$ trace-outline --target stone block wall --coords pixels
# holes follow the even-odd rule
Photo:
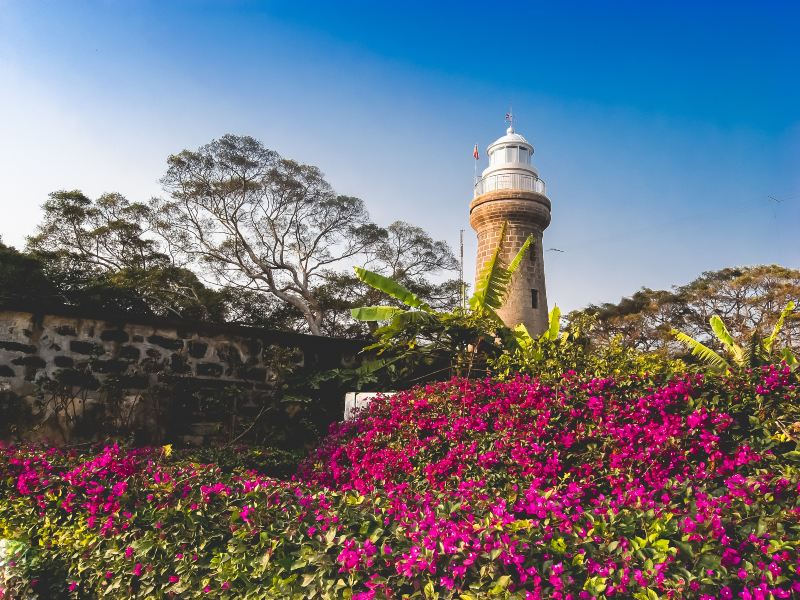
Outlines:
[[[132,318],[121,315],[93,315],[68,307],[27,307],[0,305],[0,388],[30,399],[41,393],[41,381],[58,377],[86,391],[89,397],[99,394],[104,384],[111,380],[131,393],[152,388],[164,383],[188,393],[218,391],[234,386],[244,396],[274,393],[276,361],[290,362],[300,373],[312,374],[328,369],[353,365],[363,344],[359,341],[326,338],[231,325],[222,325],[155,318]]]
[[[484,194],[474,199],[470,206],[470,222],[478,237],[478,251],[476,259],[476,281],[499,245],[503,222],[507,223],[503,257],[506,263],[510,262],[530,235],[534,239],[526,258],[513,278],[505,304],[497,313],[510,328],[522,322],[532,335],[538,335],[548,327],[548,307],[545,281],[542,233],[551,221],[550,201],[541,194],[516,190],[501,190]],[[536,306],[532,305],[534,292],[536,296]]]

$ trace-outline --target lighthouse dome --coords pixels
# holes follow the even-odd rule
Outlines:
[[[526,174],[538,177],[537,171],[531,163],[533,147],[521,134],[515,132],[513,125],[507,129],[506,134],[496,140],[488,146],[487,153],[489,160],[489,167],[481,174],[485,177],[493,173],[502,172]]]
[[[506,130],[506,134],[502,136],[489,145],[487,149],[489,163],[475,183],[474,192],[475,197],[488,192],[504,189],[515,189],[523,191],[531,191],[545,195],[545,184],[539,177],[537,169],[532,165],[533,146],[520,134],[515,131],[512,125]]]
[[[531,151],[533,151],[532,147],[524,137],[520,134],[515,132],[513,126],[509,126],[505,135],[494,141],[488,148],[487,152],[490,152],[495,146],[507,144],[516,144],[521,143],[530,147]]]

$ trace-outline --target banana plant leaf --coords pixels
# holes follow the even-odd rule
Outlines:
[[[763,347],[768,354],[772,352],[773,345],[783,327],[785,319],[795,310],[795,302],[790,300],[782,311],[770,335],[763,340]]]
[[[549,314],[549,324],[548,328],[542,336],[545,339],[553,341],[557,340],[560,328],[560,320],[561,312],[559,307],[555,305]]]
[[[405,332],[412,331],[412,326],[416,326],[435,319],[435,315],[422,311],[404,311],[398,313],[391,319],[389,323],[375,330],[375,335],[386,338],[395,336]]]
[[[736,343],[722,320],[718,315],[713,315],[709,322],[712,329],[715,335],[731,354],[735,363],[740,366],[744,366],[748,360],[747,352],[740,346]]]
[[[531,349],[534,343],[534,341],[524,324],[518,324],[513,330],[514,338],[521,350],[526,351]]]
[[[354,267],[357,276],[361,281],[374,288],[385,293],[412,308],[416,308],[428,312],[431,310],[430,306],[409,290],[395,281],[387,277],[360,267]]]
[[[676,338],[690,348],[692,354],[698,357],[714,369],[723,370],[730,369],[730,365],[723,357],[713,350],[685,333],[672,329],[671,332]]]
[[[389,320],[396,315],[407,311],[404,309],[388,306],[365,306],[351,309],[351,314],[353,318],[362,321],[384,321]]]

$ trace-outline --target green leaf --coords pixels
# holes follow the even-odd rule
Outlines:
[[[507,575],[503,575],[498,578],[494,586],[490,590],[490,595],[499,595],[503,593],[508,587],[511,581],[511,577]]]
[[[528,237],[508,266],[504,264],[502,256],[504,249],[505,239],[508,223],[504,222],[501,229],[498,244],[489,260],[483,266],[476,284],[476,290],[470,301],[470,306],[473,311],[493,317],[498,321],[500,320],[495,311],[501,308],[505,301],[513,275],[519,267],[533,240],[532,236]]]
[[[555,305],[549,314],[549,325],[547,331],[543,334],[542,338],[552,341],[557,340],[560,327],[560,320],[561,312],[559,307]]]
[[[673,543],[677,546],[681,553],[685,555],[689,559],[693,559],[695,555],[695,551],[690,543],[682,541],[677,541],[673,540]]]
[[[426,599],[433,600],[438,598],[438,594],[435,589],[434,585],[432,581],[428,581],[423,590]]]
[[[417,308],[421,310],[430,311],[430,306],[402,285],[387,277],[360,267],[353,267],[358,278],[363,282],[377,290],[381,291],[412,308]]]
[[[550,542],[551,547],[556,553],[563,554],[566,550],[566,544],[563,538],[552,538]]]
[[[381,321],[388,320],[400,313],[407,312],[403,309],[389,306],[365,306],[367,307],[352,308],[351,313],[352,317],[361,321]]]
[[[336,531],[334,528],[330,528],[326,533],[325,537],[326,541],[328,544],[332,544],[336,536]]]
[[[730,353],[733,358],[735,363],[739,366],[745,366],[747,362],[748,358],[743,348],[736,343],[722,320],[718,315],[713,315],[709,321],[712,329],[715,335]]]
[[[716,352],[690,336],[682,332],[672,329],[671,334],[690,348],[692,354],[698,357],[714,369],[721,370],[729,369],[731,367],[724,358]]]
[[[434,320],[435,314],[421,311],[405,311],[396,314],[389,323],[377,329],[374,334],[386,338],[390,338],[407,331],[412,327]]]
[[[785,319],[795,310],[795,301],[790,300],[782,311],[769,337],[765,338],[763,341],[763,346],[767,353],[772,353],[772,348],[777,337],[783,326]]]
[[[531,244],[533,240],[533,236],[529,235],[528,237],[512,260],[507,269],[511,277],[518,269],[521,263],[528,251]]]
[[[790,348],[786,347],[781,350],[781,358],[790,366],[798,363],[798,359],[795,357]]]
[[[482,268],[476,284],[476,289],[470,301],[471,308],[477,312],[483,312],[488,307],[498,307],[502,304],[507,286],[510,280],[507,270],[503,266],[501,260],[501,254],[508,222],[504,222],[501,228],[498,244],[489,260]]]
[[[711,327],[717,337],[726,347],[730,348],[737,345],[728,331],[722,320],[718,315],[713,315],[709,321]]]
[[[524,324],[518,324],[513,330],[514,337],[520,349],[524,351],[528,350],[533,347],[534,341]]]

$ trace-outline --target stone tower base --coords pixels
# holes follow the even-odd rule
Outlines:
[[[508,222],[502,255],[506,265],[512,260],[528,237],[534,236],[528,253],[513,278],[505,304],[498,312],[506,325],[513,328],[520,323],[524,324],[531,335],[538,335],[546,330],[548,322],[548,309],[545,282],[542,237],[544,229],[549,225],[551,204],[547,197],[539,193],[514,190],[501,190],[483,194],[475,198],[470,205],[470,222],[478,237],[478,250],[476,264],[476,281],[498,246],[503,223]]]

